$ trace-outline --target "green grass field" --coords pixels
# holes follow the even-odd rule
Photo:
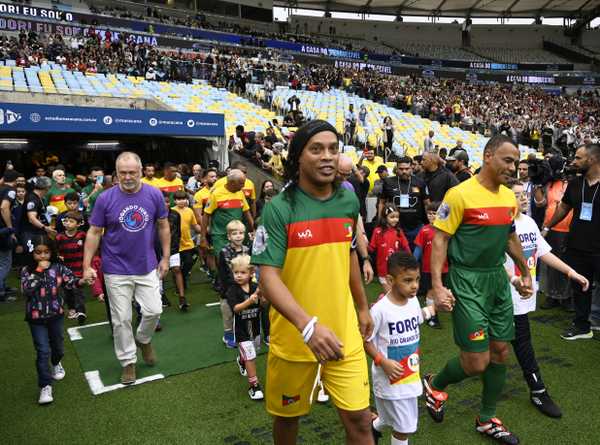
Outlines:
[[[91,394],[72,343],[66,334],[64,366],[67,372],[66,378],[54,385],[55,402],[49,406],[37,406],[38,392],[34,362],[34,352],[29,331],[23,319],[22,301],[0,305],[0,349],[3,365],[0,369],[0,444],[102,443],[153,444],[171,443],[186,444],[271,444],[271,418],[265,413],[263,402],[253,402],[246,396],[247,382],[239,374],[234,362],[223,364],[96,396]],[[567,343],[558,337],[562,328],[568,325],[571,315],[559,310],[534,313],[532,325],[534,340],[543,375],[552,395],[565,412],[561,421],[541,416],[529,402],[527,388],[514,358],[510,362],[508,382],[497,414],[519,435],[523,444],[600,444],[600,404],[596,401],[595,388],[600,382],[598,367],[600,343],[595,340]],[[419,430],[412,440],[412,444],[483,444],[492,442],[473,433],[473,422],[479,405],[480,381],[474,378],[448,389],[450,397],[445,423],[436,425],[421,407]],[[344,436],[334,408],[330,404],[315,406],[311,414],[302,420],[299,444],[342,444]],[[442,315],[443,331],[422,326],[422,372],[436,371],[457,352],[452,339],[448,315]],[[190,302],[197,307],[216,300],[216,295],[198,274],[190,293]],[[96,301],[88,301],[88,323],[104,321],[104,307]],[[266,355],[258,358],[259,376],[264,380]],[[370,285],[368,290],[371,300],[379,293],[378,285]],[[75,326],[74,321],[66,320],[66,327]],[[387,435],[381,443],[390,443]]]

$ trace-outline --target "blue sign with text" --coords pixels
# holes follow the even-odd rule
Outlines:
[[[139,110],[112,108],[106,108],[7,103],[0,103],[0,132],[44,132],[149,135],[202,137],[222,137],[225,133],[224,118],[223,114]]]

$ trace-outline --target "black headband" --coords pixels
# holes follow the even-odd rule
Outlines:
[[[328,122],[323,120],[313,120],[299,128],[297,132],[295,133],[290,145],[290,153],[301,153],[308,141],[315,135],[321,132],[328,131],[333,132],[338,138],[338,134],[336,128]]]

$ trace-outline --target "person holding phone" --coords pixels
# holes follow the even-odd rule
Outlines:
[[[88,184],[82,189],[81,196],[86,215],[89,216],[91,214],[95,201],[99,195],[104,189],[104,172],[102,168],[98,166],[93,166],[90,171],[89,180]]]

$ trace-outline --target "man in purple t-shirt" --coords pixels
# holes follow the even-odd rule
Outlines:
[[[162,194],[159,190],[141,182],[142,164],[139,156],[131,152],[122,152],[116,160],[116,170],[120,184],[107,190],[98,197],[89,221],[90,227],[85,241],[83,268],[85,279],[95,279],[96,274],[90,263],[102,239],[101,252],[103,269],[111,311],[115,353],[123,368],[121,379],[122,384],[133,384],[136,379],[135,365],[137,361],[136,344],[141,348],[144,361],[151,366],[157,360],[150,341],[162,310],[159,281],[169,269],[170,231]],[[134,297],[141,307],[142,319],[134,339],[132,328],[132,307],[131,302]],[[158,263],[154,247],[157,232],[159,237],[162,250],[162,260]]]

